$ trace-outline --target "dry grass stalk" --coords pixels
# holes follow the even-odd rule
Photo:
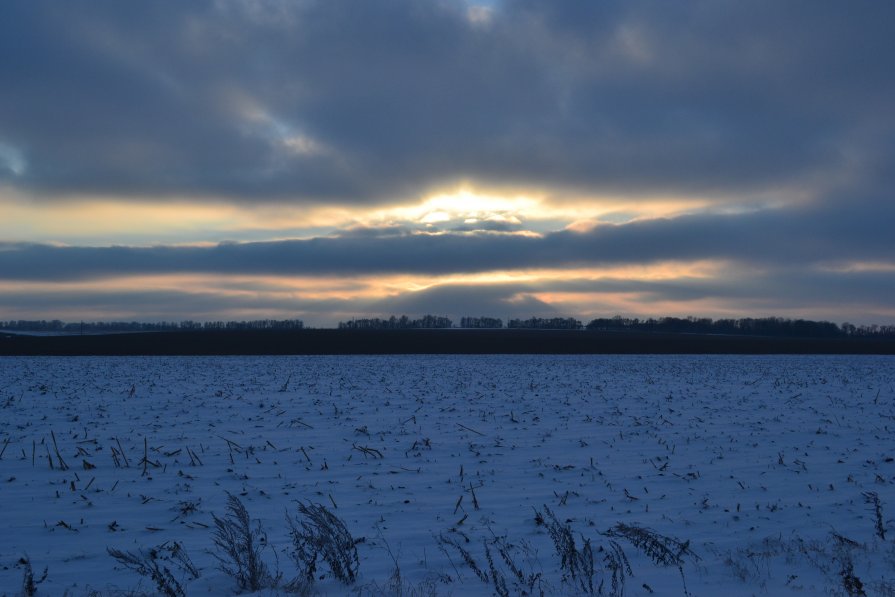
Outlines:
[[[453,538],[439,533],[437,540],[439,547],[450,560],[450,556],[447,547],[451,547],[460,555],[464,562],[475,574],[482,582],[488,584],[489,578],[487,574],[483,571],[469,551],[464,548],[458,541]]]
[[[592,546],[590,540],[581,536],[582,546],[579,550],[576,544],[573,533],[569,524],[560,522],[552,511],[544,504],[545,517],[538,512],[536,518],[543,520],[557,553],[560,557],[564,580],[583,593],[589,595],[597,594],[600,590],[599,586],[595,586],[595,576],[596,572]]]
[[[514,595],[545,596],[545,591],[542,582],[542,572],[527,571],[522,564],[517,563],[514,555],[520,549],[510,544],[502,537],[496,537],[491,543],[502,561],[505,568],[509,574],[504,574],[492,558],[488,542],[485,542],[485,550],[490,572],[495,589],[500,595],[507,597]],[[524,542],[520,551],[530,554],[530,548]]]
[[[108,554],[127,568],[153,581],[160,594],[170,597],[186,597],[186,593],[182,585],[164,563],[170,559],[162,555],[163,545],[146,551],[141,551],[134,552],[107,548]],[[175,543],[177,551],[182,556],[174,561],[180,566],[187,565],[187,569],[194,577],[198,577],[198,572],[179,544]]]
[[[269,572],[262,558],[262,551],[266,541],[266,536],[259,523],[253,526],[248,512],[238,497],[228,493],[227,514],[222,518],[213,515],[215,530],[213,541],[222,555],[216,554],[221,570],[235,579],[241,590],[257,591],[275,584],[275,580]]]
[[[603,561],[610,574],[610,595],[613,597],[620,597],[624,595],[625,589],[626,578],[634,576],[629,562],[620,545],[615,541],[610,539],[608,548],[605,548]]]
[[[875,530],[876,534],[881,540],[885,541],[885,524],[883,516],[881,503],[878,493],[871,491],[867,491],[863,493],[866,502],[873,507],[875,519]]]
[[[48,567],[45,568],[40,578],[35,580],[35,578],[31,562],[29,557],[26,555],[18,560],[18,564],[24,568],[22,584],[22,595],[28,597],[32,597],[36,595],[38,590],[37,585],[42,583],[48,577]]]
[[[603,535],[610,537],[622,538],[628,541],[651,559],[655,564],[663,566],[676,566],[679,572],[682,580],[685,595],[689,595],[686,585],[686,581],[683,568],[685,556],[698,561],[698,556],[690,550],[689,541],[681,541],[673,537],[662,535],[648,528],[618,523]]]
[[[303,577],[312,582],[317,569],[317,559],[322,559],[328,566],[333,576],[344,584],[352,584],[356,581],[359,565],[359,558],[356,545],[364,540],[353,538],[343,521],[321,504],[310,502],[299,502],[297,509],[302,518],[298,522],[287,515],[287,521],[289,525],[294,547],[293,557]]]
[[[384,458],[382,452],[376,449],[365,446],[361,446],[356,444],[352,444],[352,448],[363,453],[365,457],[370,456],[380,459]]]
[[[54,432],[51,429],[51,435],[54,447],[54,449],[60,469],[64,471],[69,468],[62,457],[57,444]]]
[[[118,450],[125,464],[126,465],[124,466],[129,468],[130,465],[124,450],[121,444],[120,439],[116,438],[116,442],[118,446]]]

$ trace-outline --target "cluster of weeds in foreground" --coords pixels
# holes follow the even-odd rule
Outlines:
[[[826,591],[831,594],[852,597],[864,597],[868,595],[881,595],[895,597],[895,582],[884,577],[870,580],[865,575],[875,569],[869,557],[872,553],[870,546],[831,530],[825,537],[817,539],[806,539],[795,534],[788,538],[777,536],[766,537],[761,543],[726,553],[725,563],[740,581],[762,587],[771,574],[771,564],[774,559],[783,559],[791,568],[806,564],[821,573],[827,584]],[[895,546],[888,545],[887,565],[895,567]],[[798,584],[798,575],[791,574],[786,584],[800,590],[806,589]]]
[[[585,594],[593,595],[601,591],[602,583],[595,585],[596,568],[591,540],[580,534],[580,548],[576,543],[574,534],[569,524],[560,522],[550,508],[545,505],[544,509],[546,516],[537,513],[535,519],[543,522],[552,541],[556,552],[560,557],[563,574],[563,580]]]
[[[255,591],[276,585],[279,580],[279,575],[272,575],[264,561],[262,552],[267,544],[267,538],[258,520],[253,524],[247,510],[238,497],[228,493],[227,514],[221,518],[213,515],[215,530],[213,541],[219,553],[215,555],[219,562],[221,570],[236,580],[237,584],[241,590]]]
[[[498,597],[507,597],[511,595],[544,596],[547,589],[542,572],[535,569],[537,561],[536,554],[531,546],[524,541],[517,544],[510,543],[506,537],[493,537],[482,542],[486,565],[481,565],[465,546],[472,542],[467,535],[454,529],[448,534],[443,533],[437,536],[436,540],[441,551],[446,555],[453,565],[452,553],[459,556],[462,564],[469,568],[479,580],[486,584],[491,584]]]
[[[588,595],[605,594],[612,596],[624,596],[626,580],[634,574],[627,556],[618,540],[625,540],[659,566],[676,566],[682,578],[684,595],[688,595],[683,567],[686,559],[697,561],[699,557],[689,548],[689,542],[661,534],[646,527],[620,523],[600,534],[605,540],[596,550],[603,555],[599,562],[595,558],[591,540],[581,535],[579,548],[569,521],[561,522],[545,504],[543,514],[536,511],[536,522],[545,526],[552,540],[564,574],[563,581],[577,591]]]
[[[298,502],[296,518],[286,515],[293,546],[291,554],[298,572],[294,579],[284,583],[281,571],[272,572],[264,557],[270,547],[260,522],[252,519],[240,498],[228,493],[227,510],[222,518],[213,514],[215,555],[222,571],[232,578],[240,591],[249,592],[277,588],[294,593],[307,594],[311,592],[321,565],[326,565],[332,577],[347,586],[357,583],[360,562],[356,546],[364,540],[354,538],[343,521],[322,504],[311,502]],[[619,524],[602,534],[604,542],[595,550],[591,539],[575,534],[569,522],[563,522],[545,505],[543,514],[536,511],[536,523],[545,527],[560,561],[563,588],[579,594],[622,596],[625,590],[625,580],[633,574],[629,561],[618,540],[625,540],[646,555],[657,565],[678,567],[682,577],[685,558],[697,559],[687,543],[643,527]],[[469,550],[470,538],[461,531],[454,529],[435,538],[439,546],[454,566],[453,553],[482,582],[489,585],[499,597],[514,595],[541,596],[554,593],[544,579],[536,552],[527,542],[511,543],[507,537],[493,536],[482,541],[484,559],[478,558]],[[109,548],[107,552],[121,564],[153,582],[158,592],[167,597],[185,597],[184,581],[199,578],[199,572],[180,543],[168,542],[148,550],[126,551]],[[435,595],[434,583],[409,586],[403,583],[397,562],[386,586],[371,584],[356,590],[370,594]],[[594,553],[603,554],[598,560]]]
[[[437,597],[438,593],[435,581],[431,579],[424,580],[416,584],[410,584],[402,578],[399,567],[394,567],[389,579],[385,583],[381,584],[375,581],[363,586],[359,587],[355,590],[356,597]]]
[[[182,544],[175,542],[168,542],[146,550],[128,551],[106,548],[109,555],[127,568],[151,580],[155,585],[158,592],[166,597],[185,597],[186,593],[182,584],[184,574],[193,580],[200,577],[199,571],[193,564]],[[179,581],[172,571],[169,564],[182,573]]]
[[[534,564],[533,551],[530,545],[524,542],[517,544],[512,544],[504,537],[497,537],[489,542],[485,541],[485,552],[490,575],[496,592],[502,597],[513,595],[545,596],[545,586],[542,571],[534,571]],[[491,548],[495,551],[497,557],[492,557]]]
[[[302,518],[295,520],[287,514],[287,520],[294,547],[293,558],[306,581],[312,582],[316,573],[318,560],[325,562],[336,579],[347,585],[353,584],[357,578],[359,563],[359,558],[356,546],[363,539],[354,539],[341,519],[336,516],[321,504],[299,502],[297,509]]]
[[[285,584],[277,565],[274,573],[263,557],[270,546],[260,522],[252,519],[239,497],[228,494],[226,513],[221,518],[213,514],[215,555],[222,571],[232,578],[240,591],[276,589],[309,595],[322,565],[327,566],[330,576],[347,586],[357,583],[360,563],[357,545],[365,540],[353,538],[344,521],[319,502],[298,502],[296,516],[285,515],[293,546],[291,554],[299,574]],[[678,568],[685,595],[689,595],[684,572],[685,563],[700,560],[687,542],[643,526],[620,523],[598,534],[597,542],[573,530],[570,520],[562,521],[546,504],[542,512],[535,510],[535,523],[545,529],[558,559],[563,591],[579,594],[618,597],[625,595],[626,579],[634,575],[622,543],[628,544],[658,566]],[[545,580],[535,550],[526,542],[512,542],[506,537],[492,536],[481,541],[481,553],[476,555],[476,543],[462,531],[454,528],[435,537],[437,543],[460,577],[455,558],[500,597],[513,595],[542,596],[555,592]],[[743,581],[757,578],[760,565],[754,557],[801,556],[835,582],[838,591],[852,597],[864,596],[868,587],[855,570],[855,556],[867,550],[866,546],[832,531],[827,542],[815,542],[796,539],[766,544],[764,550],[745,553],[756,574],[741,566]],[[167,542],[146,550],[128,551],[109,548],[108,553],[123,566],[152,581],[158,594],[168,597],[185,597],[184,583],[199,578],[199,572],[179,542]],[[428,597],[436,594],[434,581],[425,582],[415,586],[404,583],[396,560],[393,573],[385,585],[373,583],[354,589],[358,595],[401,595]],[[47,578],[47,569],[36,579],[29,558],[23,557],[18,563],[24,567],[22,595],[36,595],[37,585]],[[881,541],[885,533],[878,496],[864,496],[874,511],[877,536]],[[873,591],[895,595],[895,587],[885,582],[869,584]],[[727,563],[735,563],[731,555]]]
[[[220,569],[234,580],[240,591],[254,592],[264,589],[281,587],[289,592],[308,593],[314,582],[320,559],[328,566],[332,576],[346,585],[352,585],[357,579],[359,560],[356,545],[362,541],[353,538],[343,521],[322,505],[310,502],[298,504],[299,518],[286,517],[290,528],[294,547],[293,557],[299,570],[298,577],[283,585],[281,571],[272,572],[264,558],[264,553],[269,547],[266,534],[259,521],[253,521],[241,500],[232,494],[228,494],[227,511],[221,518],[213,514],[214,528],[213,540]],[[182,597],[186,595],[183,586],[185,577],[191,580],[199,577],[199,573],[181,544],[173,541],[147,550],[129,551],[107,548],[108,553],[121,564],[153,582],[158,592],[167,597]],[[26,572],[26,580],[31,577],[29,563]],[[169,564],[182,573],[178,577]]]
[[[620,597],[625,593],[626,579],[633,576],[633,570],[620,541],[626,541],[653,561],[656,565],[677,567],[684,582],[684,594],[688,594],[683,569],[686,560],[695,561],[699,559],[691,550],[688,542],[660,534],[648,528],[634,525],[619,524],[599,534],[601,540],[596,546],[593,540],[579,533],[575,533],[569,521],[561,521],[551,509],[545,505],[543,512],[535,510],[535,521],[538,526],[543,526],[551,540],[561,571],[562,592],[589,595],[606,595]],[[495,593],[501,597],[516,595],[536,596],[554,593],[554,589],[544,581],[542,573],[536,570],[536,555],[529,545],[523,542],[518,545],[511,544],[504,536],[483,540],[484,564],[474,556],[470,547],[472,541],[466,534],[455,528],[448,533],[442,533],[436,537],[440,549],[444,552],[456,569],[452,556],[459,556],[460,564],[472,571],[479,580],[492,586]]]
[[[656,565],[677,567],[683,583],[684,594],[688,595],[683,567],[686,558],[699,559],[690,548],[689,541],[681,541],[673,537],[662,535],[649,528],[619,523],[604,534],[605,536],[625,539],[641,552],[651,559]]]
[[[380,585],[376,580],[355,589],[356,597],[437,597],[436,581],[432,577],[415,584],[409,583],[403,579],[398,561],[392,552],[387,541],[383,540],[385,547],[394,564],[392,572],[386,582]]]

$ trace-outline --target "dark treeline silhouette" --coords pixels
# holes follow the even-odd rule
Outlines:
[[[460,321],[460,327],[468,329],[498,329],[503,328],[503,322],[501,318],[485,317],[462,317]]]
[[[239,330],[300,330],[305,327],[301,320],[269,320],[237,321],[225,321],[197,322],[189,320],[178,322],[88,322],[68,323],[58,320],[28,320],[0,321],[0,329],[12,331],[56,333],[109,333],[113,332],[184,331]]]
[[[879,325],[875,324],[856,326],[847,322],[842,324],[841,329],[842,333],[847,336],[864,337],[895,337],[895,325]]]
[[[681,318],[671,317],[643,319],[616,316],[611,318],[597,318],[588,323],[586,329],[596,331],[625,331],[648,332],[704,334],[750,335],[769,336],[786,336],[812,338],[829,338],[853,336],[871,337],[895,337],[895,325],[884,326],[876,325],[856,326],[846,322],[840,326],[832,322],[774,317],[713,320],[709,318]]]
[[[579,320],[572,318],[539,318],[533,317],[525,320],[517,319],[510,319],[507,324],[507,327],[513,329],[539,329],[562,330],[575,330],[583,328],[582,324]]]
[[[436,329],[451,328],[453,324],[452,320],[446,317],[430,315],[426,315],[418,319],[410,319],[405,314],[400,317],[391,316],[389,319],[371,318],[352,319],[352,320],[338,323],[338,329],[347,330],[392,330],[415,329]]]
[[[687,334],[743,335],[809,338],[845,338],[850,337],[895,338],[895,325],[854,325],[846,322],[840,325],[830,322],[775,317],[727,319],[661,317],[644,319],[616,317],[594,319],[585,326],[578,320],[570,317],[515,319],[507,320],[506,329],[579,330],[583,328],[592,331]],[[214,321],[198,322],[189,320],[178,322],[86,322],[68,323],[58,320],[22,320],[0,321],[0,330],[68,334],[95,334],[125,332],[163,332],[297,330],[305,329],[303,322],[297,319],[283,320],[266,319],[249,321]],[[414,319],[404,315],[398,317],[392,316],[387,319],[365,318],[339,322],[338,330],[382,330],[441,329],[454,327],[452,320],[444,316],[427,315]],[[458,327],[468,329],[500,329],[504,327],[502,319],[489,317],[462,317]]]
[[[453,322],[450,318],[431,315],[426,315],[418,319],[411,319],[405,315],[398,317],[392,316],[388,319],[372,318],[353,319],[349,321],[339,322],[338,329],[349,330],[391,330],[414,329],[440,329],[453,327]],[[552,318],[546,319],[533,317],[525,320],[519,319],[510,319],[507,323],[507,328],[520,329],[576,330],[584,328],[579,320],[571,318]],[[503,322],[500,318],[482,317],[461,317],[459,328],[468,329],[498,329],[503,328]]]
[[[302,320],[292,319],[294,320],[264,320],[242,321],[230,321],[224,322],[220,321],[208,322],[201,323],[202,330],[299,330],[304,329],[304,324]],[[180,329],[189,329],[184,327],[184,323],[192,323],[194,326],[200,326],[195,322],[183,322]],[[199,329],[198,327],[192,329]]]

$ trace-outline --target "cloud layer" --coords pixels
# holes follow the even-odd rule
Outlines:
[[[389,229],[365,229],[340,236],[298,240],[220,244],[213,246],[173,247],[63,247],[40,244],[11,243],[0,246],[0,280],[73,280],[129,275],[191,273],[279,275],[353,275],[386,273],[445,274],[527,269],[652,263],[666,261],[728,260],[756,266],[809,266],[842,263],[891,263],[895,250],[895,235],[889,234],[892,220],[885,217],[886,210],[867,214],[839,208],[770,210],[738,215],[696,215],[638,221],[621,225],[600,225],[582,233],[566,230],[535,236],[507,233],[428,233]]]
[[[694,1],[674,4],[646,1],[597,3],[504,1],[472,13],[464,1],[313,2],[161,1],[135,7],[111,0],[59,2],[31,0],[5,3],[0,21],[0,175],[7,183],[52,194],[179,195],[223,197],[247,201],[262,200],[368,202],[420,196],[422,190],[459,180],[594,192],[738,192],[825,183],[832,175],[851,176],[875,163],[892,163],[894,42],[886,25],[895,17],[895,7],[888,3]]]
[[[895,142],[895,4],[883,2],[689,0],[608,2],[505,0],[480,4],[469,0],[351,2],[347,0],[163,0],[135,5],[114,0],[13,0],[0,6],[0,202],[19,219],[1,228],[15,237],[0,238],[0,285],[11,290],[0,298],[0,318],[57,311],[164,315],[235,312],[304,313],[328,322],[347,312],[368,313],[446,311],[495,315],[610,310],[766,314],[778,312],[893,318]],[[361,298],[346,298],[334,287],[313,297],[270,294],[259,282],[250,294],[228,295],[223,280],[237,276],[351,280],[371,276],[435,277],[475,273],[481,280],[385,288]],[[483,189],[494,196],[537,196],[545,212],[460,208],[450,211],[450,194],[437,213],[413,212],[429,198],[457,187]],[[72,244],[64,214],[89,202],[153,215],[153,222],[97,225],[90,242]],[[574,270],[702,261],[728,264],[710,277],[652,280],[635,276],[580,276]],[[169,275],[217,277],[220,288],[101,290],[97,282]],[[488,272],[568,269],[569,277],[507,282]],[[89,284],[93,290],[29,293],[27,286]],[[276,214],[286,206],[290,221],[240,214]],[[610,203],[616,211],[601,220],[597,206]],[[35,219],[51,220],[56,207],[61,220],[42,228]],[[133,238],[169,243],[131,247]],[[656,214],[656,205],[686,206]],[[219,218],[215,206],[230,206]]]

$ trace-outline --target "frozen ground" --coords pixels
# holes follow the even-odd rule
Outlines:
[[[497,554],[502,546],[539,594],[573,594],[575,582],[564,569],[547,528],[571,527],[579,554],[589,538],[596,562],[595,583],[611,595],[612,562],[627,556],[633,576],[626,575],[626,595],[895,594],[895,433],[895,361],[892,357],[508,356],[400,356],[396,357],[3,358],[0,369],[0,596],[21,591],[26,555],[34,567],[39,595],[153,594],[156,584],[112,559],[106,548],[133,551],[180,542],[199,572],[198,579],[164,559],[189,595],[237,593],[236,582],[221,571],[214,556],[212,515],[225,516],[228,492],[238,497],[267,533],[266,564],[283,573],[282,585],[297,574],[286,514],[299,521],[298,501],[320,503],[341,519],[358,542],[359,578],[350,588],[339,583],[322,563],[313,590],[323,595],[372,594],[386,585],[398,561],[406,594],[489,595],[496,587],[479,579],[453,544],[460,545],[487,574],[486,544],[513,595],[513,573]]]

